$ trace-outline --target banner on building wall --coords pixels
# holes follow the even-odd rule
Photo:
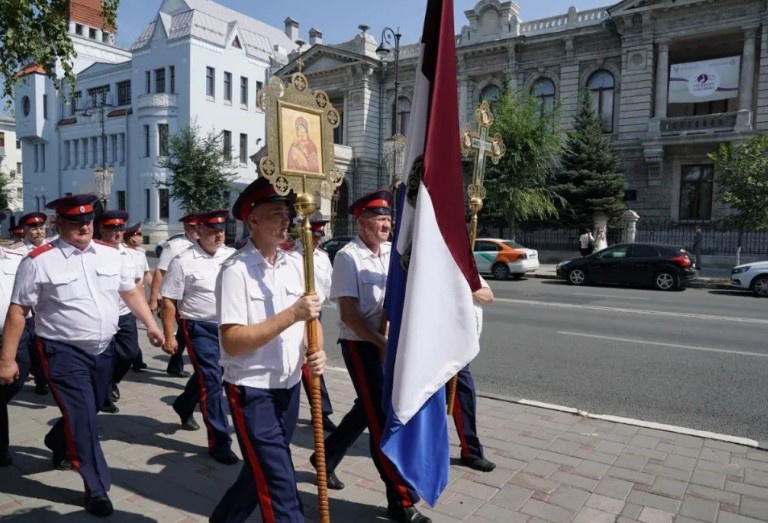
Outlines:
[[[710,60],[677,64],[671,65],[668,103],[698,103],[738,97],[740,62],[740,56],[735,56]]]

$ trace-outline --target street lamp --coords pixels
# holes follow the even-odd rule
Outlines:
[[[394,44],[394,101],[392,114],[394,121],[394,132],[391,141],[392,151],[393,155],[392,170],[390,177],[390,187],[393,189],[397,179],[397,170],[399,167],[399,150],[404,141],[400,139],[401,134],[400,123],[398,115],[399,77],[400,41],[401,36],[399,29],[395,30],[389,27],[382,28],[381,41],[375,52],[383,62],[390,52]]]
[[[105,108],[114,107],[114,104],[108,102],[106,98],[106,93],[102,93],[100,102],[95,95],[92,97],[88,107],[83,111],[83,116],[90,117],[92,114],[89,109],[98,109],[100,118],[101,140],[102,149],[101,160],[102,158],[101,167],[95,170],[95,179],[98,196],[102,206],[102,210],[107,210],[113,179],[113,171],[106,166],[106,153],[107,149],[105,127]]]

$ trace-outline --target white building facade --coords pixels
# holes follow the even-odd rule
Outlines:
[[[17,131],[27,160],[23,167],[27,176],[23,207],[27,212],[44,209],[46,202],[68,193],[101,192],[95,175],[98,170],[109,169],[113,172],[107,207],[128,210],[132,222],[141,221],[151,244],[179,230],[182,211],[169,196],[165,170],[158,167],[158,160],[166,149],[169,135],[188,125],[198,125],[203,133],[222,133],[224,149],[230,152],[238,168],[237,185],[247,184],[256,177],[256,167],[249,158],[264,144],[264,114],[256,105],[256,94],[267,79],[270,69],[286,63],[298,37],[298,23],[288,19],[285,32],[208,0],[166,0],[128,51],[115,47],[113,35],[95,28],[100,27],[100,0],[73,0],[70,15],[70,34],[79,55],[74,65],[78,83],[74,91],[65,88],[60,95],[40,69],[30,68],[16,94]],[[83,14],[83,6],[91,9],[90,17]]]
[[[15,118],[10,115],[0,115],[0,172],[5,178],[6,184],[4,189],[7,195],[9,203],[8,209],[2,209],[15,214],[23,209],[23,167],[21,143],[16,137],[15,124]]]

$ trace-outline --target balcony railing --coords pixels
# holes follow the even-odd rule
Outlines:
[[[684,134],[707,133],[733,131],[736,124],[737,116],[737,112],[729,112],[697,116],[666,118],[661,121],[661,130],[662,134]]]
[[[137,105],[139,110],[146,109],[152,109],[175,108],[177,107],[177,94],[159,93],[149,93],[138,96]]]

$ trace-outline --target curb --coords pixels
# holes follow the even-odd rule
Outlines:
[[[730,285],[730,280],[721,278],[698,278],[686,284],[686,287],[695,288],[702,288],[726,290],[738,290]],[[530,278],[556,280],[562,280],[565,284],[565,281],[554,274],[546,273],[537,273],[527,273],[525,277]]]

